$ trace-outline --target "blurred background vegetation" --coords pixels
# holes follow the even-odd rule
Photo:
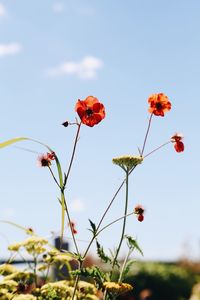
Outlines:
[[[196,263],[189,261],[185,260],[183,261],[170,263],[160,262],[135,262],[132,267],[127,277],[126,276],[125,282],[132,284],[134,287],[133,291],[123,296],[118,297],[119,300],[125,299],[128,300],[151,300],[149,299],[158,300],[200,300],[200,289],[197,282],[200,282],[200,263]]]

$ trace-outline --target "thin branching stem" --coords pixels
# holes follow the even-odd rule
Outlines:
[[[113,260],[112,267],[111,276],[112,278],[113,271],[119,254],[121,247],[124,237],[125,230],[126,224],[127,217],[126,219],[126,216],[123,221],[123,223],[121,237],[119,243],[118,248],[117,248],[115,256]],[[129,173],[130,172],[126,171],[126,188],[125,203],[124,214],[125,216],[127,215],[128,203],[128,185]]]
[[[76,148],[79,136],[81,125],[82,123],[81,122],[77,124],[78,127],[75,139],[72,153],[68,169],[66,175],[65,179],[64,180],[64,188],[65,188],[69,177],[73,162],[76,150]]]
[[[149,132],[150,128],[153,115],[153,112],[150,116],[147,129],[144,140],[143,145],[141,152],[141,156],[143,156],[143,155],[145,148],[147,140],[147,139]]]
[[[151,151],[147,154],[143,157],[145,158],[149,156],[163,147],[169,144],[170,143],[172,142],[170,141],[164,143],[163,144]]]
[[[59,188],[60,190],[61,188],[52,170],[50,166],[48,166],[48,168],[56,184]]]

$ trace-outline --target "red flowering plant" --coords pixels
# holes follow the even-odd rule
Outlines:
[[[23,294],[24,299],[70,299],[74,300],[85,299],[99,299],[110,300],[115,299],[120,295],[134,288],[124,281],[130,265],[130,257],[133,251],[137,249],[142,255],[142,251],[138,245],[137,240],[126,234],[126,223],[129,216],[135,215],[139,223],[144,221],[145,210],[141,204],[138,204],[128,212],[129,192],[129,177],[138,165],[142,164],[146,158],[163,147],[170,143],[174,144],[175,151],[179,153],[184,151],[183,136],[177,133],[172,136],[168,141],[145,154],[146,145],[153,117],[164,117],[167,112],[171,110],[171,103],[166,95],[161,93],[151,95],[148,99],[150,116],[148,122],[147,128],[142,146],[139,150],[138,155],[125,155],[113,158],[113,163],[121,168],[125,175],[123,180],[110,201],[101,218],[97,224],[89,219],[92,236],[83,254],[79,248],[78,241],[76,237],[77,231],[76,223],[71,218],[71,213],[67,203],[65,194],[68,187],[68,179],[70,175],[73,164],[81,128],[82,125],[93,127],[101,122],[106,116],[104,105],[95,97],[89,96],[84,100],[79,100],[76,102],[75,109],[80,119],[73,122],[66,121],[62,124],[65,128],[73,125],[77,126],[70,162],[66,172],[64,173],[56,151],[47,145],[35,140],[28,138],[16,138],[0,143],[0,148],[25,140],[30,140],[46,147],[46,152],[38,157],[37,165],[48,168],[51,175],[60,192],[58,199],[61,206],[62,217],[61,236],[62,241],[65,224],[65,218],[70,229],[73,243],[75,249],[75,253],[63,252],[62,249],[58,250],[53,249],[46,240],[38,237],[32,229],[23,228],[31,237],[24,242],[9,246],[10,251],[18,252],[22,248],[34,256],[34,264],[31,272],[25,275],[22,271],[21,276],[15,274],[16,270],[13,271],[6,266],[0,266],[0,273],[5,277],[0,284],[13,299],[22,299],[17,296]],[[109,256],[98,240],[99,235],[106,229],[118,221],[122,221],[120,236],[115,251]],[[124,210],[119,218],[105,225],[103,223],[107,214],[123,186],[125,186],[125,195]],[[105,272],[95,265],[89,268],[84,268],[84,262],[93,242],[96,243],[97,253],[101,260],[109,266],[109,272]],[[70,280],[66,279],[56,283],[49,282],[49,270],[52,265],[59,262],[68,266],[69,272]],[[37,261],[40,255],[43,255],[43,271],[46,271],[43,283],[39,278],[37,266]],[[121,249],[124,240],[126,240],[128,248],[128,254],[122,263],[118,260]],[[89,286],[82,282],[83,277],[91,278],[93,284]],[[77,264],[77,270],[72,270],[69,261],[74,259]],[[53,163],[57,168],[57,175],[51,168]],[[8,279],[13,281],[8,283]]]

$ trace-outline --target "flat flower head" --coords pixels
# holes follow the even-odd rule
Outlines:
[[[98,99],[92,96],[88,96],[85,100],[78,100],[75,107],[75,110],[78,114],[80,118],[82,123],[90,127],[92,127],[102,121],[105,117],[105,109],[103,104],[101,103],[100,103]]]
[[[157,116],[161,116],[163,117],[165,113],[169,111],[171,108],[171,104],[168,98],[165,94],[161,93],[157,93],[159,94],[153,94],[148,98],[148,102],[150,106],[148,111],[153,114]]]
[[[104,282],[103,287],[104,285],[104,287],[107,291],[115,294],[118,295],[125,293],[132,290],[133,288],[133,286],[127,283],[109,282]]]
[[[123,169],[129,171],[134,167],[137,166],[137,165],[142,163],[143,159],[143,157],[139,156],[135,156],[126,155],[118,157],[112,159],[112,162],[115,164],[119,166]]]

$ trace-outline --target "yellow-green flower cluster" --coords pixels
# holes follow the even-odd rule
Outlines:
[[[46,248],[43,246],[49,243],[48,242],[47,240],[36,236],[33,236],[20,243],[16,243],[9,246],[8,249],[8,250],[13,251],[18,251],[21,247],[25,248],[28,253],[31,254],[38,254],[38,255],[43,253],[46,252]]]
[[[84,281],[79,281],[78,284],[78,290],[85,294],[96,294],[97,292],[97,290],[94,285],[88,282]]]
[[[104,284],[103,284],[105,289],[109,292],[114,293],[112,294],[119,295],[125,293],[132,290],[133,288],[134,287],[129,284],[125,283],[109,282],[104,282]]]
[[[21,247],[23,246],[23,241],[22,243],[18,243],[12,244],[8,246],[8,250],[17,252],[20,248]]]
[[[68,286],[68,282],[63,280],[64,281],[60,281],[44,284],[46,285],[43,285],[40,291],[40,293],[39,300],[46,299],[51,299],[50,297],[54,298],[53,299],[57,297],[57,299],[64,300],[70,300],[72,296],[73,292],[73,287]]]
[[[13,298],[13,294],[8,292],[8,290],[3,288],[0,288],[0,299],[3,300],[11,300]]]
[[[113,158],[112,162],[117,165],[124,169],[124,170],[129,171],[134,167],[137,166],[137,165],[142,163],[143,159],[144,158],[140,156],[136,156],[124,155],[125,156],[121,156],[119,157]]]
[[[55,263],[66,264],[73,259],[74,259],[73,255],[69,253],[65,252],[64,253],[59,251],[60,250],[55,249],[51,249],[48,253],[45,259],[44,260],[45,262],[50,263]]]
[[[4,279],[4,281],[9,280],[14,280],[18,282],[21,280],[24,281],[30,280],[31,281],[35,278],[35,274],[30,272],[20,271],[18,271],[13,273],[9,275],[7,275]]]
[[[0,275],[4,275],[5,276],[13,273],[18,271],[18,269],[12,265],[7,263],[5,264],[0,265]]]
[[[16,281],[12,280],[5,280],[5,279],[0,282],[0,299],[3,300],[9,300],[13,298],[13,293],[16,292],[18,284]]]
[[[30,294],[23,294],[19,295],[15,295],[12,299],[13,300],[36,300],[38,299],[34,296]]]
[[[41,254],[45,252],[46,250],[46,248],[42,246],[48,244],[48,241],[45,239],[39,237],[33,236],[24,241],[23,244],[24,248],[26,249],[29,254]]]

